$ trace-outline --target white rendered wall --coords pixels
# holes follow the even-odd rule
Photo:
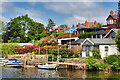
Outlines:
[[[61,41],[64,40],[68,40],[75,39],[75,41],[80,38],[77,37],[73,37],[71,38],[66,38],[58,39],[58,43],[60,44],[57,45],[61,45]]]
[[[116,54],[117,56],[117,50],[115,46],[116,45],[99,45],[100,55],[101,53],[101,58],[107,57],[106,56],[106,53],[108,54],[107,55],[111,55]],[[108,52],[106,52],[105,52],[105,46],[108,46]]]

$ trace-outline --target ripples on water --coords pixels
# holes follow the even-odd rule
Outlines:
[[[115,78],[119,79],[120,73],[120,72],[112,72],[105,74],[104,71],[90,71],[74,70],[64,69],[60,69],[56,71],[57,70],[49,70],[34,68],[9,68],[3,67],[2,70],[2,77],[5,78]]]

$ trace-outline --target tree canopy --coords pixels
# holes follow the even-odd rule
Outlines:
[[[55,24],[53,20],[52,19],[48,19],[47,29],[52,29],[53,27],[54,25],[55,27]]]
[[[16,42],[16,40],[22,42],[28,42],[32,40],[33,39],[38,39],[38,34],[42,33],[42,32],[44,29],[44,25],[40,23],[33,21],[34,20],[29,17],[28,18],[28,14],[21,16],[19,16],[13,19],[8,23],[6,32],[7,33],[3,34],[3,38],[4,42],[7,42],[9,39],[9,42]],[[18,40],[19,39],[21,40]]]

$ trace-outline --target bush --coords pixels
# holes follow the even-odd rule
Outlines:
[[[86,32],[84,33],[80,33],[78,36],[78,38],[82,39],[91,38],[91,35],[96,32]]]
[[[117,55],[111,55],[107,57],[105,57],[107,58],[103,61],[111,65],[115,62],[118,62],[119,59]]]
[[[100,64],[100,62],[95,59],[93,58],[95,57],[90,57],[89,55],[88,59],[85,60],[86,66],[88,69],[89,70],[99,70]]]
[[[93,55],[94,58],[99,59],[101,58],[100,51],[98,48],[94,48],[92,51]]]
[[[111,69],[114,70],[114,71],[119,69],[119,63],[117,62],[113,62]]]
[[[0,47],[1,49],[0,48],[2,55],[8,57],[6,56],[10,55],[14,54],[14,50],[15,48],[19,48],[22,47],[15,43],[1,43],[0,45],[3,45]]]

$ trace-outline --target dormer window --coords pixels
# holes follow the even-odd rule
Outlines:
[[[113,24],[113,19],[109,19],[108,22],[108,24]]]

